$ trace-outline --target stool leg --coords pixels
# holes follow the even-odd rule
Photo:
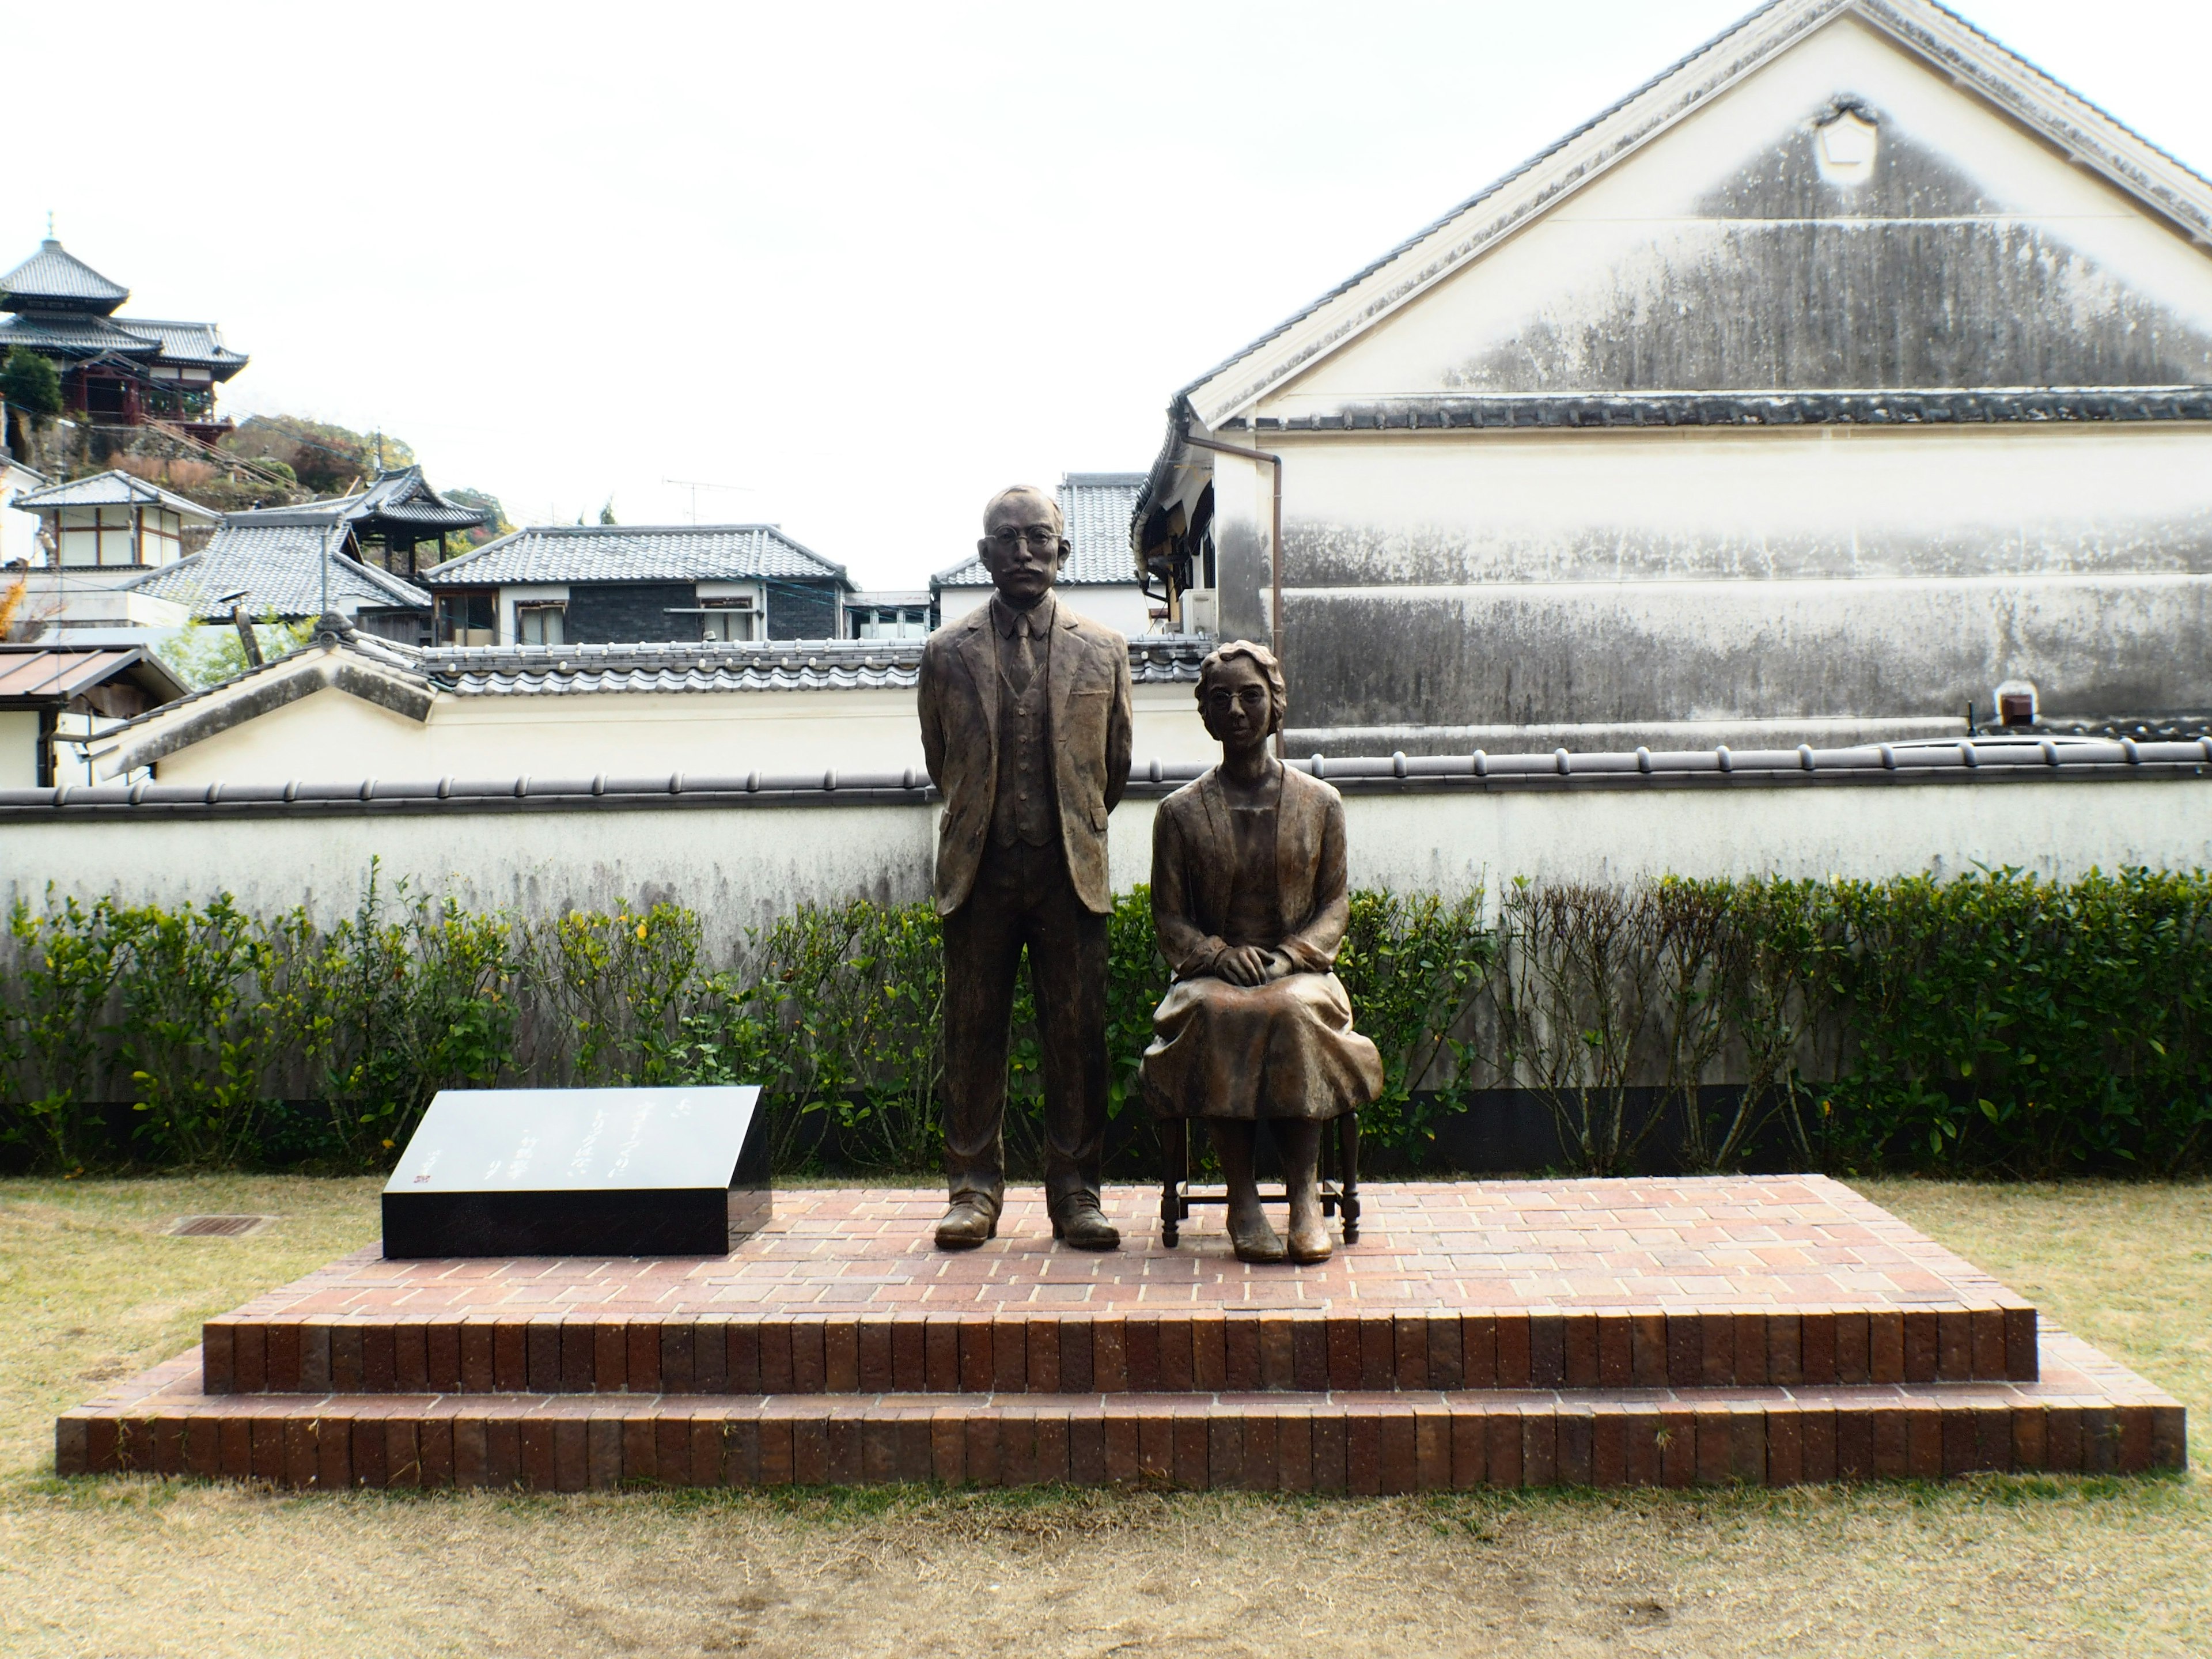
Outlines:
[[[1184,1119],[1162,1120],[1159,1128],[1163,1167],[1163,1180],[1160,1206],[1164,1244],[1173,1249],[1179,1243],[1179,1222],[1182,1211],[1181,1191],[1186,1175],[1188,1158],[1188,1124]]]
[[[1339,1119],[1337,1138],[1340,1174],[1341,1211],[1343,1218],[1343,1239],[1347,1245],[1358,1242],[1361,1206],[1358,1193],[1358,1125],[1356,1113],[1346,1113]]]

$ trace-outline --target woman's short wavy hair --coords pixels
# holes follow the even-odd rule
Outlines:
[[[1270,735],[1281,727],[1287,713],[1287,694],[1285,678],[1278,658],[1267,647],[1246,640],[1222,644],[1202,661],[1195,696],[1202,707],[1210,684],[1223,672],[1229,663],[1240,659],[1252,662],[1260,672],[1270,692],[1272,708]]]

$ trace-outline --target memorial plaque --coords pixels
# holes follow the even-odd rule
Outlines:
[[[383,1192],[384,1255],[387,1257],[721,1255],[767,1222],[770,1211],[766,1124],[757,1086],[445,1091],[435,1096]]]

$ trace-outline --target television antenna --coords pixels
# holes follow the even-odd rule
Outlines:
[[[687,489],[690,493],[690,521],[695,526],[698,522],[698,492],[702,489],[740,493],[756,493],[755,487],[732,485],[706,481],[693,481],[664,477],[661,481],[664,484]]]

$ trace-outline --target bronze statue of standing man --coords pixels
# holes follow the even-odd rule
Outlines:
[[[1014,978],[1026,948],[1042,1045],[1048,1200],[1055,1237],[1080,1249],[1115,1249],[1120,1237],[1099,1207],[1109,1079],[1105,1031],[1109,913],[1107,817],[1125,790],[1133,745],[1127,641],[1059,605],[1052,591],[1070,548],[1055,500],[1025,486],[1003,491],[988,505],[978,550],[997,590],[989,603],[937,630],[924,647],[918,702],[927,771],[944,795],[933,885],[945,937],[946,980],[944,1096],[949,1206],[935,1233],[939,1249],[972,1249],[995,1235],[1005,1194],[1002,1126]]]

